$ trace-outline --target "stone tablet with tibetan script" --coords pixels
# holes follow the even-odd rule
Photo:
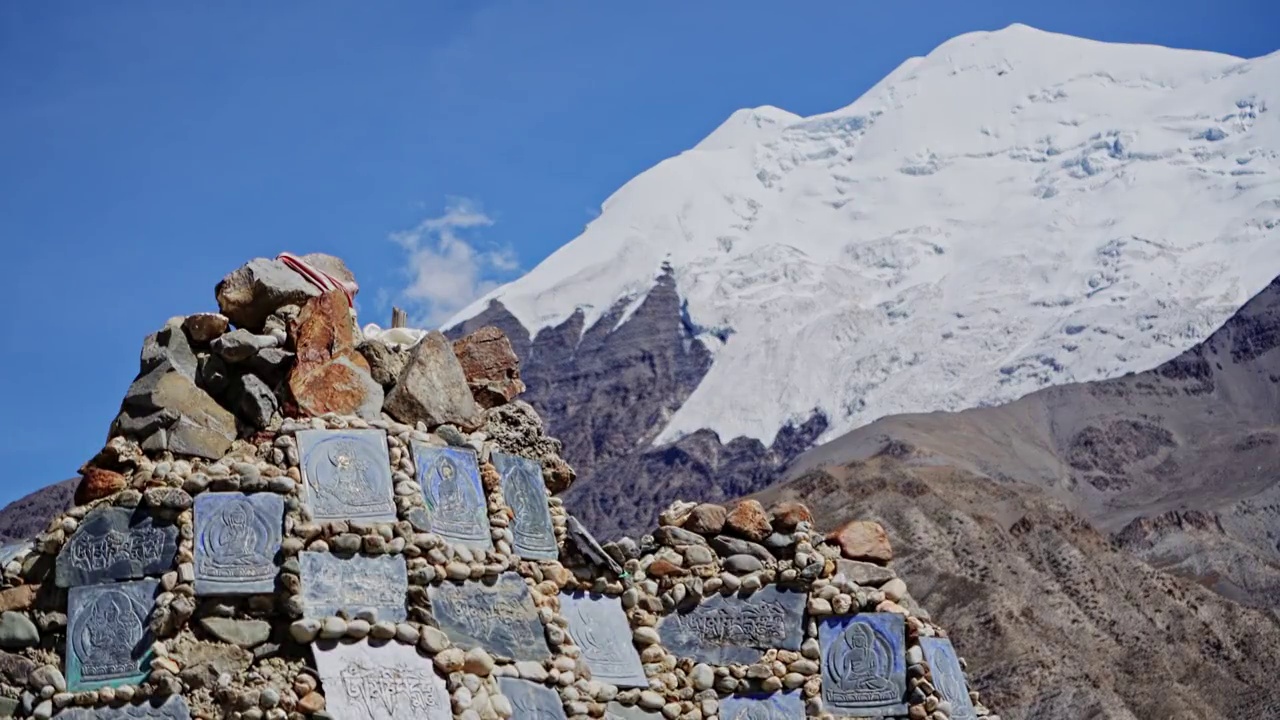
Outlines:
[[[855,615],[824,618],[819,627],[819,642],[821,650],[822,696],[825,706],[837,714],[867,717],[906,715],[908,711],[905,701],[906,687],[904,618],[894,613],[863,613]]]
[[[563,704],[558,693],[554,690],[544,685],[530,681],[501,675],[498,679],[499,692],[511,702],[514,712],[512,720],[566,720]]]
[[[299,554],[302,603],[305,617],[322,618],[342,614],[351,619],[363,610],[374,610],[379,620],[406,621],[407,566],[403,555],[339,557],[330,553],[305,551]]]
[[[165,698],[157,698],[137,704],[132,704],[115,707],[98,707],[92,708],[70,707],[54,715],[52,720],[190,720],[191,716],[188,704],[182,696],[174,695]]]
[[[304,500],[316,521],[357,520],[371,522],[394,522],[397,518],[393,495],[393,486],[385,432],[381,430],[309,430],[296,433],[301,455]]]
[[[274,592],[278,570],[276,558],[281,546],[284,499],[275,493],[242,494],[217,492],[197,494],[194,504],[195,550],[195,590],[198,595],[236,595]]]
[[[143,509],[120,507],[100,507],[87,515],[59,553],[56,563],[55,580],[59,587],[86,585],[113,580],[125,580],[161,574],[172,569],[177,551],[178,528],[170,523],[160,523]]]
[[[749,595],[712,596],[690,610],[667,616],[660,621],[657,628],[663,643],[669,651],[677,656],[717,665],[755,663],[771,648],[799,651],[803,638],[803,616],[806,599],[805,594],[767,586]]]
[[[545,640],[545,632],[525,581],[515,572],[501,573],[492,584],[484,581],[446,582],[428,589],[432,615],[456,645],[464,649],[480,647],[494,655],[521,661],[541,661],[551,654]]]
[[[721,699],[719,717],[723,720],[803,720],[805,713],[804,703],[798,691],[777,693],[741,694]]]
[[[511,528],[514,538],[514,549],[517,555],[529,559],[554,560],[558,558],[558,549],[548,505],[548,498],[539,463],[524,457],[493,451],[492,460],[501,477],[501,484],[505,502],[513,511]]]
[[[451,541],[482,549],[492,548],[487,500],[481,481],[476,457],[473,451],[453,447],[443,448],[429,447],[414,441],[413,447],[419,482],[428,510],[429,523],[432,531]]]
[[[605,708],[604,715],[604,720],[662,720],[663,716],[659,713],[645,710],[635,705],[628,706],[614,701],[608,703]]]
[[[68,624],[65,653],[67,687],[72,692],[139,683],[149,674],[154,639],[149,626],[159,582],[153,578],[128,582],[72,587],[68,596]]]
[[[443,679],[436,674],[431,660],[420,655],[414,646],[391,642],[376,645],[362,640],[357,642],[342,642],[322,641],[313,646],[316,664],[327,701],[326,709],[331,717],[347,720],[398,720],[405,718],[428,720],[452,720],[450,697]]]
[[[580,649],[593,678],[623,688],[648,688],[649,684],[642,667],[638,652],[632,642],[632,632],[619,598],[581,592],[560,593],[561,614],[567,619],[569,635]]]
[[[930,669],[932,684],[951,705],[950,720],[976,720],[976,713],[970,697],[964,675],[954,648],[948,639],[921,636],[920,642],[924,658]]]

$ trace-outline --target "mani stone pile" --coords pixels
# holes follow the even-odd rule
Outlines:
[[[130,387],[104,450],[85,465],[76,505],[34,541],[0,548],[0,716],[85,720],[225,718],[280,720],[502,719],[575,720],[780,720],[806,717],[896,717],[962,720],[990,716],[966,686],[962,660],[885,563],[893,557],[883,530],[875,523],[853,522],[825,538],[813,533],[808,509],[794,502],[767,510],[758,503],[672,505],[653,534],[600,545],[552,494],[568,486],[574,475],[531,407],[519,401],[519,364],[503,334],[490,327],[452,343],[434,331],[409,349],[361,337],[344,288],[326,290],[282,261],[258,259],[228,276],[216,289],[221,312],[175,318],[144,342],[139,378]],[[340,260],[314,255],[302,259],[330,279],[355,284]]]

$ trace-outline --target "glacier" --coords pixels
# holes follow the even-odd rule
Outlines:
[[[822,412],[830,422],[822,441],[890,414],[952,410],[1005,402],[1048,385],[1105,378],[1152,368],[1202,340],[1280,271],[1280,52],[1250,60],[1215,53],[1093,41],[1017,26],[962,35],[904,63],[849,106],[806,118],[769,106],[740,110],[696,146],[652,167],[617,190],[586,229],[524,276],[479,298],[444,325],[451,328],[498,301],[533,334],[582,311],[588,328],[621,302],[636,307],[668,265],[691,322],[715,358],[707,375],[652,442],[660,445],[705,427],[726,440],[749,436],[770,445],[780,428]]]

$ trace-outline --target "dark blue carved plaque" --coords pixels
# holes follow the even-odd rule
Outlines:
[[[91,708],[69,707],[54,715],[54,720],[190,720],[191,716],[188,704],[182,696],[173,695],[166,698],[156,698],[141,703],[112,707],[99,707]]]
[[[501,573],[492,584],[481,581],[454,582],[448,581],[428,589],[432,613],[441,629],[461,648],[481,647],[493,654],[518,660],[541,661],[550,654],[543,629],[527,585],[519,575],[513,572]]]
[[[385,432],[381,430],[309,430],[297,432],[301,454],[304,498],[316,521],[353,520],[393,522],[397,519]]]
[[[673,654],[716,665],[749,664],[758,661],[768,649],[775,648],[799,651],[803,638],[803,614],[806,601],[806,594],[782,589],[770,585],[750,595],[712,596],[690,610],[667,616],[660,620],[657,628],[664,645]]]
[[[798,690],[769,694],[761,693],[733,695],[720,700],[719,717],[723,720],[803,720],[805,713],[804,703]]]
[[[568,620],[568,631],[575,644],[581,648],[583,658],[591,671],[593,678],[623,688],[648,688],[649,684],[642,667],[638,652],[632,642],[632,631],[618,597],[575,592],[560,594],[561,614]]]
[[[514,548],[516,553],[523,558],[553,560],[558,558],[558,551],[548,504],[548,498],[539,463],[531,459],[499,452],[492,452],[492,460],[501,477],[501,484],[506,505],[514,511],[511,529],[514,536]]]
[[[160,523],[143,509],[119,507],[100,507],[87,515],[59,553],[56,563],[55,578],[58,587],[92,584],[110,580],[123,580],[162,574],[172,568],[177,550],[178,527],[170,523]]]
[[[976,713],[969,695],[966,681],[953,646],[949,640],[941,638],[921,637],[920,642],[924,658],[930,669],[932,678],[932,684],[951,705],[950,720],[976,720]]]
[[[906,692],[904,618],[894,613],[864,613],[855,615],[824,618],[819,627],[819,640],[821,651],[823,701],[829,708],[860,717],[907,715],[908,709],[904,699]]]
[[[419,481],[428,510],[429,523],[432,531],[449,540],[483,549],[492,548],[487,500],[481,481],[476,457],[473,451],[453,447],[443,448],[429,447],[414,441],[413,446]]]
[[[274,493],[259,493],[251,495],[231,492],[227,493],[201,493],[194,501],[195,551],[195,590],[198,596],[273,593],[278,572],[276,557],[281,547],[284,498]]]
[[[159,581],[153,578],[134,581],[75,587],[70,589],[68,597],[68,627],[65,652],[68,689],[73,692],[111,686],[140,683],[149,672],[154,638],[149,627]]]
[[[403,555],[341,557],[329,553],[305,551],[299,554],[302,603],[305,617],[321,618],[343,614],[350,618],[356,616],[362,610],[376,610],[378,620],[402,621],[406,620],[407,568]]]
[[[512,720],[566,720],[563,704],[558,693],[547,686],[522,679],[503,676],[498,678],[499,690],[510,702],[514,711]]]

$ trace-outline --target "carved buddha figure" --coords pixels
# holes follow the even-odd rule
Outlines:
[[[618,637],[588,618],[580,606],[574,606],[571,612],[575,615],[575,622],[570,626],[574,628],[573,637],[576,643],[582,646],[584,652],[591,661],[604,666],[617,665],[623,662],[623,654],[618,642]]]
[[[96,599],[78,628],[75,648],[88,676],[107,676],[125,673],[135,669],[133,655],[134,649],[143,636],[142,619],[137,615],[130,599],[121,592],[106,592]]]
[[[458,467],[454,459],[443,454],[435,464],[436,481],[435,486],[435,497],[439,514],[446,523],[456,524],[468,520],[480,505],[475,489]]]
[[[897,687],[889,678],[892,667],[891,648],[887,640],[879,636],[870,624],[853,621],[834,642],[827,656],[827,671],[835,686],[831,693],[833,697],[851,705],[876,705],[899,701]]]
[[[272,560],[259,545],[266,537],[266,531],[256,513],[247,501],[242,500],[224,506],[215,522],[211,524],[204,539],[213,563],[219,565],[254,566],[271,564]]]
[[[517,518],[512,531],[532,540],[545,542],[545,535],[548,530],[545,508],[546,498],[536,491],[541,485],[541,479],[535,476],[528,464],[523,462],[515,465],[510,472],[511,480],[504,486],[509,492],[508,501]]]

